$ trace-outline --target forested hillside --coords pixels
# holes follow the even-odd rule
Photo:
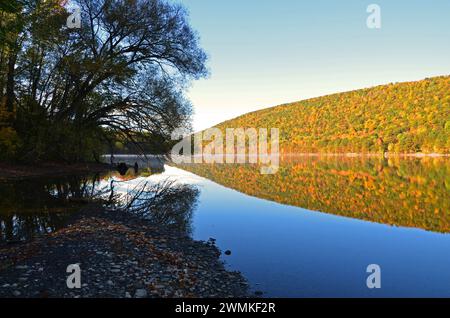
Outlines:
[[[218,125],[219,128],[253,127],[258,128],[280,128],[280,148],[282,152],[357,152],[368,153],[379,152],[402,153],[450,153],[450,76],[442,76],[414,82],[391,84],[315,98],[253,112]]]

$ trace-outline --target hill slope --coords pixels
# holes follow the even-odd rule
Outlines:
[[[280,148],[282,152],[371,152],[412,153],[450,153],[450,76],[442,76],[419,81],[385,85],[315,98],[253,112],[219,124],[218,128],[280,128]]]

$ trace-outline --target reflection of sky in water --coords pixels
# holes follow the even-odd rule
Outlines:
[[[223,257],[228,267],[242,272],[252,285],[253,289],[265,291],[268,296],[302,297],[317,296],[321,297],[336,296],[388,297],[393,296],[450,296],[450,235],[440,234],[417,229],[395,227],[310,211],[305,209],[280,204],[248,196],[182,170],[167,166],[164,173],[146,178],[139,178],[116,185],[116,191],[125,192],[144,182],[156,183],[167,179],[176,180],[180,183],[197,185],[201,191],[198,204],[193,217],[193,239],[207,240],[211,237],[217,239],[218,246],[223,250],[231,249],[232,255]],[[380,264],[382,272],[382,288],[378,290],[369,290],[366,286],[366,267],[371,263]]]
[[[133,192],[133,190],[138,189],[146,184],[150,185],[154,185],[162,182],[169,181],[174,181],[173,185],[181,184],[182,185],[201,185],[206,179],[177,168],[168,166],[165,166],[165,172],[160,174],[155,174],[148,177],[138,177],[130,180],[124,181],[117,177],[113,176],[109,178],[102,179],[99,184],[99,188],[108,187],[111,183],[111,181],[114,181],[114,192],[118,194],[124,195],[124,197]]]

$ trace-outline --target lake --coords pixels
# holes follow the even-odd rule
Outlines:
[[[327,157],[290,157],[283,159],[278,173],[271,175],[260,175],[257,165],[201,164],[175,167],[166,165],[149,173],[128,174],[124,176],[112,173],[100,176],[55,178],[44,178],[0,183],[0,237],[2,241],[22,240],[63,227],[79,206],[79,198],[107,195],[112,179],[116,193],[128,193],[144,182],[154,184],[167,180],[197,188],[199,193],[189,199],[193,201],[187,233],[197,240],[215,239],[221,251],[230,250],[232,255],[222,257],[228,269],[241,271],[248,280],[253,291],[261,291],[269,297],[450,297],[450,160],[446,158],[403,159]],[[381,267],[381,289],[369,289],[366,284],[367,268],[372,263]],[[133,157],[121,157],[115,159],[133,164],[137,160],[141,168],[147,161]]]

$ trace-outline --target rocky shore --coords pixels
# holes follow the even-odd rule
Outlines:
[[[248,290],[247,283],[240,273],[227,271],[219,258],[220,252],[212,240],[205,242],[194,241],[185,234],[178,233],[175,229],[163,228],[122,212],[106,212],[98,205],[75,219],[66,227],[56,232],[36,238],[29,242],[12,244],[0,246],[0,297],[104,297],[108,298],[183,297],[246,297]],[[66,268],[71,264],[78,264],[81,270],[81,288],[68,289],[66,281],[71,274]]]

